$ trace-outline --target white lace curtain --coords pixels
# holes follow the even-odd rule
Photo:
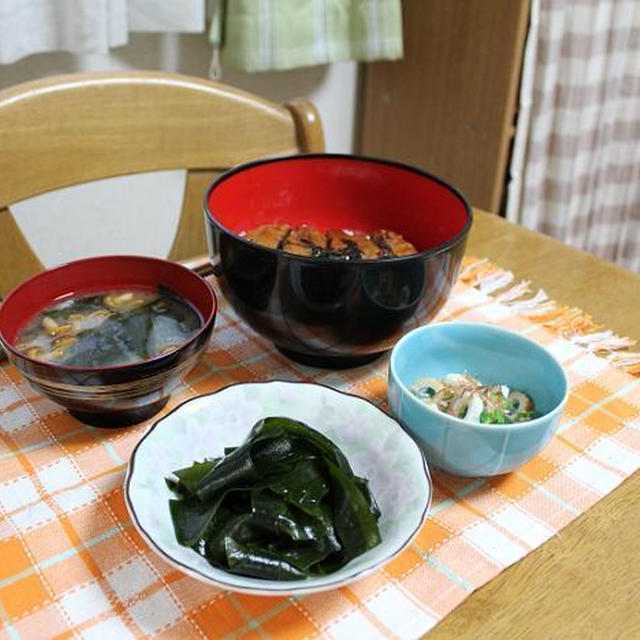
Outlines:
[[[509,219],[543,232],[640,273],[640,0],[532,0],[531,25],[526,51],[521,88],[519,118],[512,164],[507,212]]]
[[[0,64],[9,64],[31,54],[54,51],[66,51],[76,53],[106,53],[110,48],[126,45],[129,31],[178,32],[202,32],[205,28],[205,0],[0,0]]]

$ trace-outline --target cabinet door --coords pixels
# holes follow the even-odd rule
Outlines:
[[[529,9],[529,0],[403,0],[404,58],[398,61],[364,64],[359,140],[357,146],[361,153],[392,158],[417,165],[442,177],[462,190],[474,206],[495,212],[499,210],[504,188],[505,174],[514,127],[515,109]]]

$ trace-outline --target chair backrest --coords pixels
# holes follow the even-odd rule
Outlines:
[[[187,168],[187,179],[181,215],[169,259],[184,261],[206,253],[201,207],[205,186],[220,172],[242,162],[265,156],[324,151],[322,126],[316,110],[310,102],[300,98],[282,106],[220,83],[192,77],[165,73],[132,72],[102,72],[57,76],[23,84],[0,91],[0,298],[19,282],[43,268],[8,209],[10,205],[35,195],[63,187],[106,177],[165,169]]]

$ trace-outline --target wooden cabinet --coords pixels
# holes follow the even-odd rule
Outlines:
[[[403,0],[403,14],[405,55],[401,61],[364,64],[360,127],[356,148],[361,153],[392,158],[417,165],[448,180],[462,190],[473,205],[494,212],[498,212],[504,191],[506,167],[514,128],[515,110],[528,17],[529,0]]]

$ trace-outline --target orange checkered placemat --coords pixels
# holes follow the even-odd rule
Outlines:
[[[467,259],[451,298],[438,318],[494,323],[522,333],[544,345],[565,365],[572,391],[557,435],[541,454],[514,473],[487,479],[464,479],[435,471],[433,504],[429,518],[412,545],[377,573],[345,588],[305,597],[269,598],[228,593],[196,581],[168,565],[147,547],[132,525],[123,501],[123,482],[130,453],[148,425],[119,430],[101,430],[82,425],[50,401],[33,391],[8,364],[0,370],[0,640],[77,637],[93,639],[142,637],[189,638],[317,637],[322,638],[415,638],[428,631],[470,593],[534,549],[616,487],[640,465],[640,354],[630,352],[631,342],[599,327],[578,310],[555,305],[542,291],[532,292],[528,283],[514,283],[513,275],[485,261]],[[238,320],[229,307],[222,304],[207,355],[174,395],[168,409],[187,399],[234,382],[277,378],[316,381],[363,395],[381,404],[385,402],[387,358],[349,371],[316,370],[288,361]]]

